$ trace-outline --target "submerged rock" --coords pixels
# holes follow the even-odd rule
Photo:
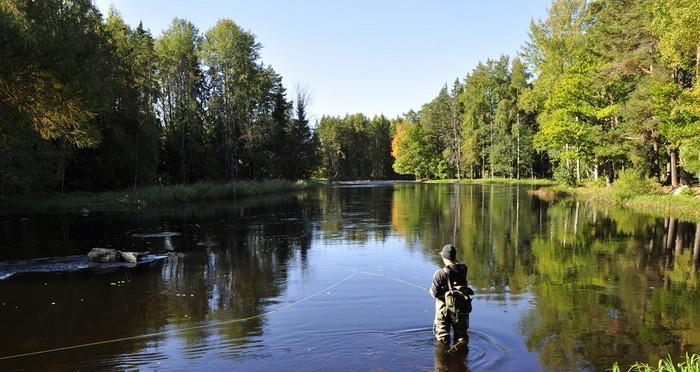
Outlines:
[[[110,263],[114,262],[118,262],[137,263],[141,257],[144,257],[148,252],[123,252],[115,249],[105,248],[93,248],[87,255],[88,259],[93,262]]]

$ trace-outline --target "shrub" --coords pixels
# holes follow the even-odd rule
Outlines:
[[[559,166],[556,167],[554,171],[554,176],[555,180],[570,186],[577,186],[577,181],[576,174],[574,170],[566,167],[565,162],[560,162]]]
[[[617,199],[627,199],[633,196],[643,194],[657,194],[661,193],[661,186],[652,178],[645,177],[639,172],[635,170],[625,170],[619,173],[619,177],[613,185],[613,196]]]
[[[695,197],[695,192],[692,188],[688,187],[686,188],[684,188],[680,193],[680,195],[693,197],[694,195]]]

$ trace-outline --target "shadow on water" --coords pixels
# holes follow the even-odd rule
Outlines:
[[[627,210],[572,201],[542,201],[527,194],[528,186],[381,183],[343,186],[233,202],[222,202],[128,213],[109,213],[86,216],[63,214],[0,216],[0,261],[80,255],[97,246],[167,255],[166,259],[152,266],[95,274],[91,272],[41,273],[0,281],[0,328],[3,332],[0,357],[80,343],[166,331],[254,316],[288,305],[339,281],[353,270],[390,275],[414,286],[369,275],[360,275],[300,305],[247,321],[20,359],[0,360],[0,369],[167,369],[316,370],[321,366],[329,369],[546,370],[607,369],[616,361],[622,365],[692,352],[700,342],[700,289],[698,285],[700,226],[670,218],[651,218]],[[433,301],[423,289],[441,263],[436,251],[448,241],[459,246],[459,260],[468,264],[470,285],[477,291],[465,355],[444,354],[435,347],[431,330]]]

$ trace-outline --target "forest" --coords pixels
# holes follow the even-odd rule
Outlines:
[[[675,186],[694,182],[700,173],[700,8],[700,3],[693,0],[554,0],[549,9],[547,19],[531,22],[528,40],[517,57],[503,56],[480,63],[462,79],[442,88],[437,96],[417,112],[410,112],[397,122],[391,150],[395,158],[394,169],[400,174],[412,174],[419,178],[553,177],[569,184],[577,184],[586,179],[611,184],[624,173],[628,177]]]
[[[222,182],[244,180],[309,178],[316,167],[318,147],[307,116],[308,94],[301,88],[290,101],[280,75],[260,58],[261,45],[250,31],[244,30],[231,20],[222,19],[204,33],[188,20],[177,19],[157,38],[140,24],[132,29],[114,9],[103,17],[90,0],[0,0],[0,175],[0,194],[11,194],[56,191],[93,191],[116,190],[152,185],[189,184],[203,181]]]
[[[308,117],[309,93],[302,88],[290,95],[280,74],[261,60],[262,47],[251,30],[244,30],[232,20],[222,19],[204,33],[188,20],[177,18],[156,38],[141,24],[131,27],[114,8],[104,17],[90,0],[0,0],[0,195],[46,192],[123,190],[146,186],[276,179],[389,179],[408,176],[420,179],[549,177],[571,185],[588,180],[609,185],[622,176],[675,187],[696,182],[700,173],[700,5],[695,0],[553,0],[545,19],[532,20],[528,39],[517,56],[488,57],[464,77],[442,87],[434,100],[391,120],[382,115],[324,116],[313,124]]]

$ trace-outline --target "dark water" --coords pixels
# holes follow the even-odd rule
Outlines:
[[[21,274],[0,282],[0,357],[153,333],[157,335],[0,361],[0,370],[89,370],[112,369],[172,370],[504,370],[604,370],[617,360],[623,364],[700,351],[700,296],[697,267],[700,244],[695,225],[671,219],[651,218],[617,208],[599,208],[579,202],[543,202],[528,195],[526,186],[377,184],[339,187],[272,197],[127,214],[0,216],[0,261],[83,254],[95,246],[152,251],[168,258],[131,269],[53,273]],[[470,266],[469,279],[477,294],[471,313],[468,350],[446,356],[434,346],[431,328],[434,304],[425,290],[440,262],[436,253],[444,243],[454,241],[460,249],[459,258]]]

